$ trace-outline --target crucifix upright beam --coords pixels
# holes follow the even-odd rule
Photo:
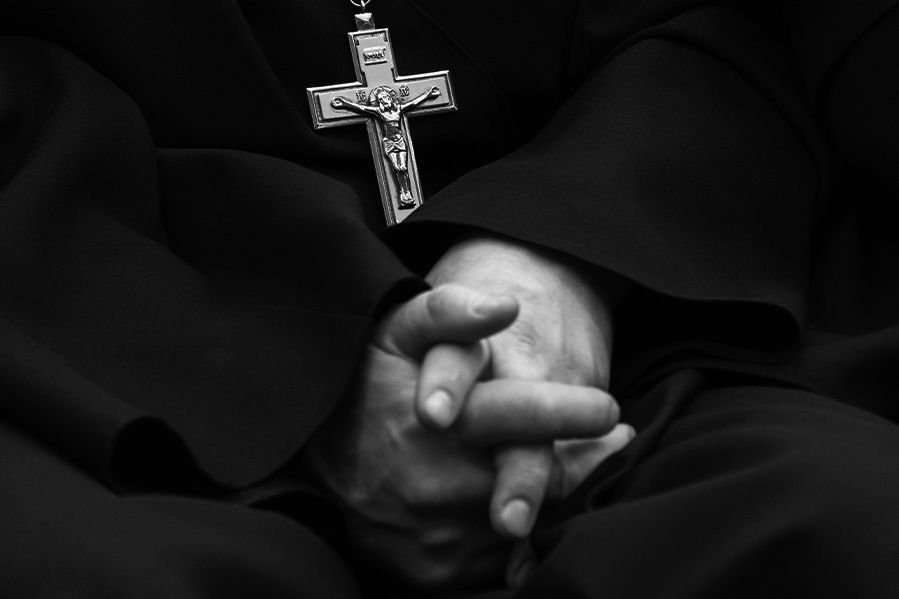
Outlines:
[[[370,13],[356,15],[357,31],[348,33],[357,78],[357,82],[309,88],[307,93],[315,129],[366,123],[385,216],[388,226],[401,222],[423,201],[423,197],[408,122],[408,116],[445,112],[457,110],[448,70],[408,76],[398,76],[388,30],[375,28]]]

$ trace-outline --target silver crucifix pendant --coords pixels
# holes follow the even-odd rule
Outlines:
[[[423,200],[408,122],[408,116],[457,110],[448,70],[409,76],[398,76],[387,29],[376,29],[370,13],[356,14],[357,31],[348,33],[358,82],[310,88],[307,92],[315,130],[358,123],[366,123],[386,220],[388,226],[402,222]]]

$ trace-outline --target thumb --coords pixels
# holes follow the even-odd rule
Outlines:
[[[438,343],[471,344],[496,333],[510,325],[517,317],[519,306],[513,297],[486,294],[460,285],[444,285],[418,295],[400,306],[385,318],[375,335],[374,343],[389,353],[400,354],[420,360],[431,347]]]

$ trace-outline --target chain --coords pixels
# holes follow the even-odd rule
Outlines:
[[[369,4],[374,0],[349,0],[352,5],[363,10],[365,10],[368,4]]]

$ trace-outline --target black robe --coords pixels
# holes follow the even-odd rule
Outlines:
[[[0,198],[0,394],[6,440],[38,464],[60,455],[83,476],[67,488],[67,475],[46,474],[56,498],[73,497],[83,522],[98,510],[79,485],[116,488],[124,501],[157,503],[149,493],[176,492],[229,511],[224,528],[252,538],[265,534],[238,522],[251,511],[220,502],[225,497],[278,499],[280,473],[347,392],[372,323],[383,309],[425,288],[419,276],[460,235],[483,230],[557,250],[583,266],[616,273],[637,284],[618,316],[613,388],[643,434],[620,460],[613,460],[548,520],[537,548],[549,556],[573,516],[629,496],[614,484],[659,452],[674,421],[717,389],[741,385],[729,405],[782,406],[767,396],[754,403],[739,395],[762,386],[801,387],[892,415],[888,328],[896,311],[885,306],[874,327],[857,324],[869,315],[859,301],[848,310],[831,309],[830,291],[862,267],[862,259],[834,265],[831,232],[842,199],[830,192],[835,166],[808,94],[822,76],[804,58],[818,37],[801,35],[777,3],[576,2],[512,4],[380,2],[372,6],[379,25],[390,27],[400,75],[450,68],[460,111],[411,121],[427,203],[402,225],[385,232],[364,129],[312,131],[305,89],[354,80],[345,34],[352,26],[351,8],[338,2],[160,2],[16,2],[0,8],[0,166],[4,182]],[[297,522],[309,519],[295,501],[286,548],[256,538],[267,552],[236,548],[221,563],[255,562],[250,593],[234,582],[215,592],[261,596],[257,579],[272,580],[272,596],[352,593],[341,565]],[[864,367],[878,367],[876,389],[858,383],[857,361],[834,358],[833,341],[864,344]],[[304,556],[290,580],[257,564],[284,550]],[[174,526],[141,512],[142,526],[161,531]],[[825,315],[835,312],[850,323],[838,332]],[[153,546],[156,556],[181,545],[168,539]],[[35,492],[8,474],[20,499]],[[166,579],[153,560],[142,578]],[[534,597],[559,571],[534,582]],[[208,546],[198,550],[181,560],[206,558]],[[619,522],[647,521],[642,511]],[[108,542],[95,563],[114,554]],[[29,578],[10,576],[13,589]],[[807,336],[810,315],[820,324]]]

